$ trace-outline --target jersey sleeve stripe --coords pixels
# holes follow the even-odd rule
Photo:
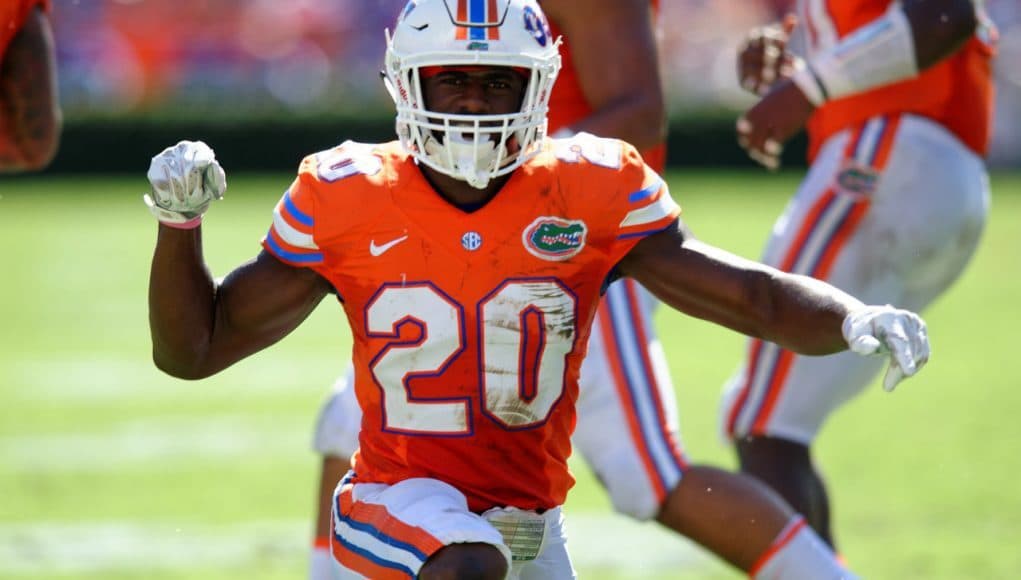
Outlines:
[[[315,243],[311,233],[303,232],[292,226],[279,211],[275,211],[273,219],[273,229],[277,234],[281,240],[294,247],[315,250],[320,249]]]
[[[313,217],[301,211],[292,200],[290,191],[288,190],[285,194],[282,201],[287,214],[300,224],[309,228],[314,228],[314,221]]]
[[[642,189],[632,193],[629,195],[628,200],[631,203],[635,203],[651,197],[661,189],[665,185],[662,179],[657,179],[656,181]]]
[[[276,215],[279,215],[282,221],[286,223],[293,229],[299,232],[307,234],[313,234],[313,228],[302,224],[289,212],[283,206],[283,204],[277,204],[280,206],[274,210],[274,220]]]
[[[668,218],[676,217],[680,212],[679,206],[672,199],[665,188],[660,189],[663,193],[652,203],[643,207],[628,212],[619,227],[623,229],[654,224]]]
[[[667,229],[673,224],[674,219],[669,219],[657,224],[656,227],[628,232],[618,235],[618,239],[621,240],[639,237],[645,237]],[[674,217],[675,219],[679,212]]]
[[[321,264],[324,259],[322,252],[303,252],[300,248],[293,251],[285,248],[286,244],[281,242],[275,230],[271,229],[264,239],[264,245],[268,250],[279,258],[286,262],[303,265],[312,265]]]
[[[270,232],[265,235],[273,236],[273,242],[283,250],[287,252],[298,254],[306,254],[313,253],[320,248],[305,248],[298,246],[293,246],[286,240],[280,237],[280,233],[273,228],[270,228]]]

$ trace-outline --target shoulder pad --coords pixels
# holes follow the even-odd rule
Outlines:
[[[303,160],[299,173],[310,176],[317,182],[329,184],[357,176],[373,177],[381,173],[384,165],[382,156],[376,151],[376,145],[346,141],[339,146],[310,155]]]
[[[607,170],[621,171],[626,165],[633,164],[641,165],[642,161],[636,149],[630,144],[619,139],[609,139],[595,136],[589,133],[580,133],[568,139],[553,139],[553,153],[559,161],[607,168]]]

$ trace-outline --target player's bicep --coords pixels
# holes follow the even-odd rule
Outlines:
[[[656,43],[651,9],[648,0],[587,0],[583,11],[577,9],[574,2],[544,2],[543,6],[556,4],[556,14],[550,16],[562,30],[571,48],[572,58],[583,89],[591,104],[596,108],[615,98],[632,94],[641,87],[654,87],[659,80]]]
[[[620,263],[620,272],[634,278],[664,302],[687,314],[726,326],[743,333],[757,335],[768,315],[762,306],[769,306],[763,301],[762,289],[767,287],[771,272],[761,265],[700,242],[692,237],[680,220],[677,226],[649,236],[638,243]]]
[[[657,144],[665,107],[663,100],[653,17],[648,0],[586,0],[584,10],[578,10],[575,1],[542,2],[551,18],[562,30],[570,47],[572,63],[584,97],[595,113],[583,130],[603,136],[620,138],[643,148]]]
[[[287,265],[264,250],[255,259],[237,268],[222,281],[217,290],[214,342],[218,347],[213,356],[227,360],[240,359],[282,339],[304,321],[331,289],[329,283],[313,270]]]

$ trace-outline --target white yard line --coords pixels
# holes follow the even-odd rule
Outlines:
[[[630,578],[661,578],[664,573],[691,573],[706,567],[711,557],[695,545],[651,522],[642,524],[621,516],[609,513],[572,512],[565,511],[568,537],[568,548],[576,567],[591,570],[616,570]]]
[[[220,415],[196,419],[192,418],[126,421],[97,432],[76,433],[72,432],[46,435],[19,435],[0,437],[0,456],[4,463],[2,470],[9,473],[56,473],[101,472],[120,467],[165,463],[169,460],[190,461],[260,455],[291,455],[311,453],[312,421],[303,430],[300,420],[288,421],[253,420],[249,415]]]
[[[0,524],[0,577],[9,574],[36,575],[86,573],[135,573],[197,569],[249,569],[256,563],[304,570],[310,523],[306,521],[270,520],[228,526],[182,523],[107,522]],[[641,525],[617,516],[594,513],[567,514],[570,553],[579,571],[619,572],[629,578],[662,578],[664,574],[692,574],[708,565],[708,557],[688,543],[659,529],[653,524]]]
[[[32,574],[102,572],[133,572],[242,567],[261,561],[294,559],[306,543],[302,541],[307,535],[308,524],[296,522],[265,522],[233,527],[214,527],[189,524],[147,524],[126,521],[116,522],[50,523],[0,526],[0,577],[5,573]]]
[[[217,400],[231,395],[262,398],[289,397],[298,389],[303,395],[326,396],[336,375],[323,374],[321,379],[307,377],[322,373],[298,372],[294,369],[323,369],[322,358],[289,356],[285,365],[277,359],[255,357],[217,377],[204,381],[200,387],[197,383],[183,383],[159,372],[148,358],[103,357],[100,353],[91,353],[86,357],[76,358],[68,356],[55,360],[51,358],[26,358],[17,360],[2,371],[3,396],[32,401],[63,401],[76,404],[97,405],[113,400],[120,402],[129,400],[150,401],[179,400],[183,397],[200,396],[208,400]],[[336,374],[343,372],[345,362],[341,360],[336,363]]]

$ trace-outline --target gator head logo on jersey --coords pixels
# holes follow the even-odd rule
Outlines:
[[[875,191],[879,177],[879,173],[876,169],[856,163],[850,163],[845,166],[837,176],[837,182],[841,190],[847,193],[856,194],[863,196],[871,196]]]
[[[568,220],[556,217],[540,217],[531,223],[523,232],[522,238],[525,248],[533,255],[542,259],[553,261],[562,261],[577,255],[584,246],[587,229],[584,222],[576,220]]]

